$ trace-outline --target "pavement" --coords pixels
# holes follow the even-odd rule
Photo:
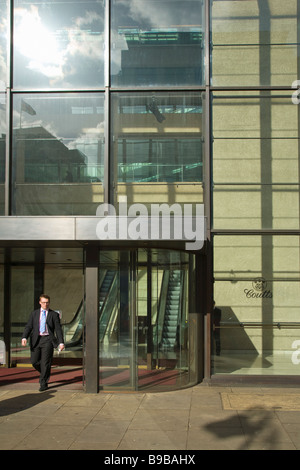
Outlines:
[[[164,453],[181,452],[192,460],[199,450],[300,450],[300,389],[295,386],[221,386],[202,384],[179,391],[152,393],[127,393],[101,392],[97,394],[88,394],[80,389],[64,387],[53,387],[44,392],[39,392],[37,384],[31,382],[0,386],[0,450],[99,450],[106,451],[103,458],[113,459],[125,452],[146,451],[142,455],[151,455],[152,451]]]

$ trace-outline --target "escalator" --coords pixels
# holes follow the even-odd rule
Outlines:
[[[164,317],[161,340],[160,343],[160,349],[166,350],[173,350],[178,342],[179,338],[180,321],[182,313],[181,303],[182,293],[182,271],[178,270],[170,271],[169,278]]]
[[[115,330],[115,326],[117,317],[117,292],[116,271],[112,270],[107,270],[102,281],[100,290],[99,295],[99,335],[100,345],[109,342]]]
[[[165,270],[160,282],[161,282],[158,314],[153,329],[153,346],[157,353],[153,350],[154,358],[158,352],[159,357],[166,356],[173,359],[175,358],[174,353],[181,343],[183,337],[182,333],[185,327],[182,323],[185,319],[185,313],[183,300],[185,285],[185,271],[177,269],[173,270]],[[124,326],[120,331],[120,308],[118,296],[118,278],[116,271],[107,270],[102,281],[99,296],[99,334],[100,356],[104,359],[121,357],[125,349],[124,336]],[[140,291],[146,290],[148,286],[140,284]],[[142,318],[146,318],[143,314],[140,318],[140,324]]]
[[[78,308],[71,322],[63,324],[62,325],[65,343],[66,348],[70,348],[75,347],[82,344],[83,328],[83,310],[84,312],[83,303],[83,299],[80,303]]]
[[[157,327],[153,329],[155,332],[154,343],[158,344],[160,350],[166,351],[173,351],[178,344],[179,340],[181,324],[181,320],[184,316],[182,301],[183,290],[184,286],[184,272],[181,270],[165,271],[162,281],[160,296],[160,307],[157,322]],[[107,270],[102,280],[99,295],[99,338],[102,348],[113,340],[114,335],[117,335],[116,329],[118,315],[117,288],[117,280],[116,271],[112,270]],[[73,319],[70,323],[63,325],[64,335],[67,348],[75,347],[82,344],[83,324],[83,302],[81,302]],[[157,329],[160,333],[157,339]]]
[[[164,271],[161,281],[158,313],[153,330],[153,345],[160,357],[166,355],[170,358],[173,358],[174,352],[180,345],[182,333],[185,326],[181,324],[185,317],[183,297],[184,297],[185,275],[185,271],[178,269]],[[102,358],[113,358],[120,355],[124,347],[124,340],[120,338],[119,325],[120,312],[119,307],[118,288],[119,284],[116,270],[107,269],[103,271],[102,279],[100,280],[99,301],[99,340],[100,354]],[[70,323],[63,325],[65,340],[67,349],[76,348],[82,345],[83,335],[83,302],[81,302],[73,319]],[[153,350],[154,356],[157,355]]]
[[[107,270],[102,281],[99,296],[99,314],[100,342],[104,338],[113,320],[111,317],[111,313],[113,306],[112,297],[110,292],[115,278],[115,271]],[[69,349],[82,344],[83,334],[83,323],[84,309],[83,302],[82,300],[71,322],[63,324],[62,325],[65,341],[65,346]]]
[[[115,276],[115,271],[109,270],[107,270],[103,280],[101,286],[99,294],[99,307],[100,317],[105,302],[107,298],[110,289]]]

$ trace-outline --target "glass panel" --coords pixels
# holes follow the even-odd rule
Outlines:
[[[299,19],[299,3],[295,0],[284,2],[277,0],[270,0],[266,2],[245,1],[241,0],[233,1],[212,1],[212,70],[213,76],[212,83],[216,86],[235,86],[282,85],[289,86],[298,78],[297,69],[297,57],[299,57],[299,41],[297,37],[297,31]]]
[[[199,203],[203,201],[202,176],[202,104],[201,93],[190,93],[154,93],[114,94],[112,104],[112,119],[113,135],[112,150],[113,154],[112,169],[115,193],[113,201],[117,202],[117,197],[126,195],[129,203],[161,203]]]
[[[5,166],[6,152],[6,104],[5,106],[6,100],[4,94],[0,94],[0,215],[5,215],[5,170],[6,164]]]
[[[16,0],[14,4],[14,88],[31,89],[66,88],[70,89],[79,88],[87,89],[104,85],[104,51],[103,47],[104,35],[104,12],[103,3],[96,0],[87,0],[83,2],[76,0],[67,0],[47,1],[35,0],[29,2],[25,0]]]
[[[37,259],[41,256],[36,254],[41,252],[39,249],[31,248],[32,247],[27,248],[21,247],[13,247],[10,255],[12,264],[13,263],[31,263],[33,264]]]
[[[131,279],[130,260],[130,251],[102,251],[100,255],[99,290],[99,343],[100,365],[100,389],[115,387],[122,389],[136,389],[136,368],[135,364],[136,348],[134,323],[135,321],[135,308],[132,301],[130,286]]]
[[[203,70],[204,66],[203,47],[204,33],[203,0],[185,0],[184,2],[177,0],[129,0],[125,2],[121,0],[112,0],[112,35],[111,39],[112,45],[111,68],[112,77],[111,81],[113,86],[183,85],[201,85],[203,81]]]
[[[64,335],[65,345],[65,350],[59,354],[55,350],[54,355],[56,361],[65,365],[69,363],[74,364],[82,364],[83,330],[84,321],[83,308],[83,299],[84,295],[82,257],[82,249],[47,249],[45,253],[44,286],[44,290],[51,298],[51,308],[59,312]]]
[[[147,339],[147,371],[139,375],[139,384],[140,388],[150,387],[159,390],[171,390],[189,385],[189,357],[188,324],[189,303],[188,290],[189,280],[188,263],[189,259],[186,253],[164,250],[152,250],[150,254],[151,268],[151,287],[152,295],[150,300],[151,310],[148,315],[152,317],[147,326],[150,330]],[[142,278],[139,274],[139,297],[139,323],[147,314],[143,300],[147,295],[147,286],[142,284]],[[152,376],[148,373],[152,368]]]
[[[173,251],[163,250],[146,250],[130,251],[104,251],[100,253],[99,298],[100,389],[139,389],[171,390],[189,385],[188,313],[189,309],[188,286],[189,279],[188,275],[189,255]]]
[[[6,87],[7,73],[7,19],[7,0],[0,0],[0,19],[1,17],[0,24],[0,91],[5,91]]]
[[[29,94],[25,95],[16,95],[14,101],[13,160],[13,179],[14,183],[13,206],[13,214],[20,215],[95,215],[99,203],[103,202],[104,142],[104,96],[91,94],[53,94],[49,95]]]
[[[22,334],[25,326],[34,307],[34,266],[11,266],[11,336],[11,364],[23,363],[30,364],[30,347],[29,343],[25,348],[21,345]]]
[[[64,249],[52,248],[46,249],[14,248],[11,254],[12,263],[31,263],[35,262],[35,266],[24,265],[11,266],[11,363],[16,364],[22,363],[30,364],[30,344],[25,348],[21,346],[22,333],[33,309],[39,307],[38,300],[42,290],[51,297],[51,308],[60,314],[65,339],[66,349],[59,356],[55,349],[54,354],[54,363],[61,365],[74,364],[82,365],[83,307],[83,282],[82,249]],[[1,285],[1,276],[4,272],[0,270],[0,306],[3,301],[3,281]],[[0,326],[2,321],[0,313]],[[2,333],[0,328],[0,340]]]
[[[300,249],[298,236],[266,236],[219,236],[214,238],[214,275],[215,279],[214,292],[217,307],[221,309],[221,323],[216,322],[215,329],[220,335],[221,348],[220,355],[216,354],[218,338],[213,337],[214,373],[293,375],[299,375],[300,347],[299,337],[300,321],[299,313],[300,285]]]
[[[214,94],[213,105],[213,122],[214,132],[213,155],[213,178],[214,228],[246,229],[253,228],[299,229],[299,141],[298,108],[292,101],[291,92],[274,92],[246,93],[238,92],[234,95],[224,92]]]

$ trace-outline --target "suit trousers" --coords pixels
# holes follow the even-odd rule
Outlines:
[[[38,341],[35,347],[31,351],[31,362],[33,366],[40,374],[40,385],[47,385],[50,377],[51,371],[51,367],[53,355],[54,348],[51,340],[49,335],[44,336],[40,336]]]

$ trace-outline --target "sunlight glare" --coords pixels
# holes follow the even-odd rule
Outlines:
[[[53,77],[61,75],[61,67],[63,63],[63,59],[62,54],[59,50],[55,37],[44,26],[36,8],[32,7],[30,11],[21,9],[17,12],[18,18],[15,34],[15,45],[21,54],[30,59],[28,68],[32,70],[38,71],[49,77]]]

